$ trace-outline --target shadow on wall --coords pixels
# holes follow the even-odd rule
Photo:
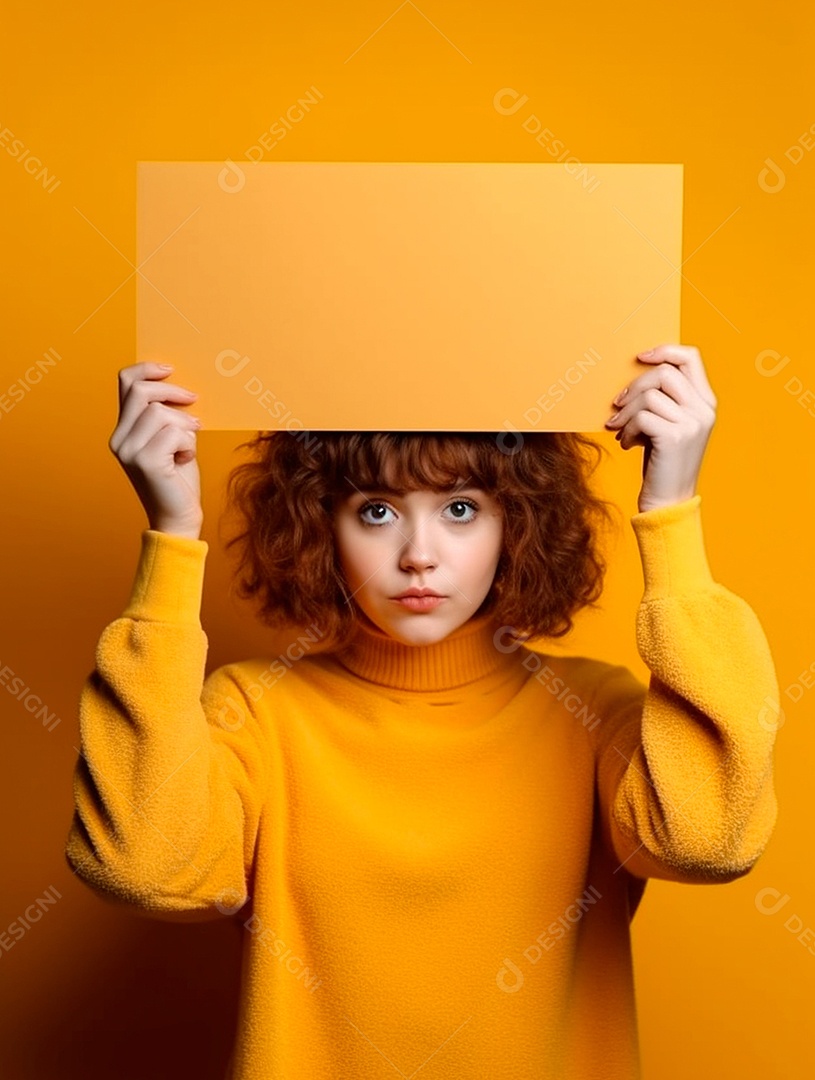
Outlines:
[[[107,912],[105,932],[88,948],[88,937],[79,938],[54,961],[46,983],[39,986],[28,1001],[19,1003],[25,1020],[3,1048],[2,1076],[8,1080],[178,1080],[182,1076],[200,1080],[223,1080],[234,1037],[238,1006],[242,926],[235,918],[195,924],[164,923],[128,913]]]

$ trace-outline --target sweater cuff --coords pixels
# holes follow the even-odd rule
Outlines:
[[[642,561],[644,584],[644,600],[705,588],[714,583],[705,551],[700,512],[701,496],[697,494],[691,498],[668,506],[660,507],[635,514],[631,518]]]
[[[146,528],[141,535],[141,551],[128,603],[122,615],[127,618],[176,623],[194,623],[199,626],[205,562],[208,546],[206,541],[184,537]]]

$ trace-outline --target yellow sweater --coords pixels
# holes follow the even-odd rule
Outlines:
[[[706,560],[699,497],[632,516],[646,586],[636,619],[637,648],[652,674],[647,689],[626,668],[586,657],[555,657],[507,645],[487,618],[474,618],[439,644],[409,647],[366,628],[342,652],[318,652],[319,635],[307,632],[283,655],[227,664],[204,677],[208,641],[199,619],[207,543],[146,530],[129,606],[102,633],[80,703],[81,750],[74,777],[76,808],[65,851],[71,867],[100,894],[165,919],[236,917],[245,929],[240,1017],[228,1080],[383,1080],[420,1075],[421,1080],[633,1080],[640,1075],[629,925],[648,876],[688,883],[728,882],[749,871],[766,846],[778,815],[772,775],[773,725],[763,719],[779,693],[771,653],[758,619],[746,602],[713,580]]]

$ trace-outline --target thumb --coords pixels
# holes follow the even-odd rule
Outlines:
[[[649,439],[644,445],[642,469],[642,477],[645,478],[646,473],[652,450],[652,445]]]

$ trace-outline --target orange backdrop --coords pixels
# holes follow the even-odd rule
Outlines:
[[[749,876],[713,888],[652,881],[632,926],[645,1080],[755,1076],[794,1080],[812,1075],[811,1006],[815,989],[815,880],[810,855],[815,696],[812,551],[815,382],[812,329],[815,119],[811,56],[815,17],[807,4],[746,2],[733,11],[692,0],[679,7],[455,3],[247,4],[34,5],[10,0],[5,9],[0,161],[4,231],[0,438],[3,453],[2,604],[0,699],[5,736],[0,941],[0,1073],[11,1080],[162,1080],[185,1075],[220,1080],[233,1034],[241,927],[228,921],[182,926],[133,917],[96,898],[68,869],[62,853],[72,810],[78,696],[102,628],[122,612],[147,519],[107,443],[116,421],[116,371],[134,361],[136,160],[341,160],[683,162],[685,177],[681,341],[699,346],[720,405],[701,480],[705,536],[713,575],[755,608],[776,657],[783,711],[775,755],[780,818],[769,848]],[[636,510],[641,454],[601,435],[610,452],[601,483],[625,511],[601,611],[585,615],[563,648],[623,663],[647,681],[633,636],[642,575],[628,516]],[[227,594],[230,570],[217,533],[225,480],[243,433],[199,434],[209,557],[202,619],[210,641],[209,668],[279,646]],[[19,919],[46,895],[52,900],[19,936]],[[48,706],[47,726],[21,703],[33,694]]]

